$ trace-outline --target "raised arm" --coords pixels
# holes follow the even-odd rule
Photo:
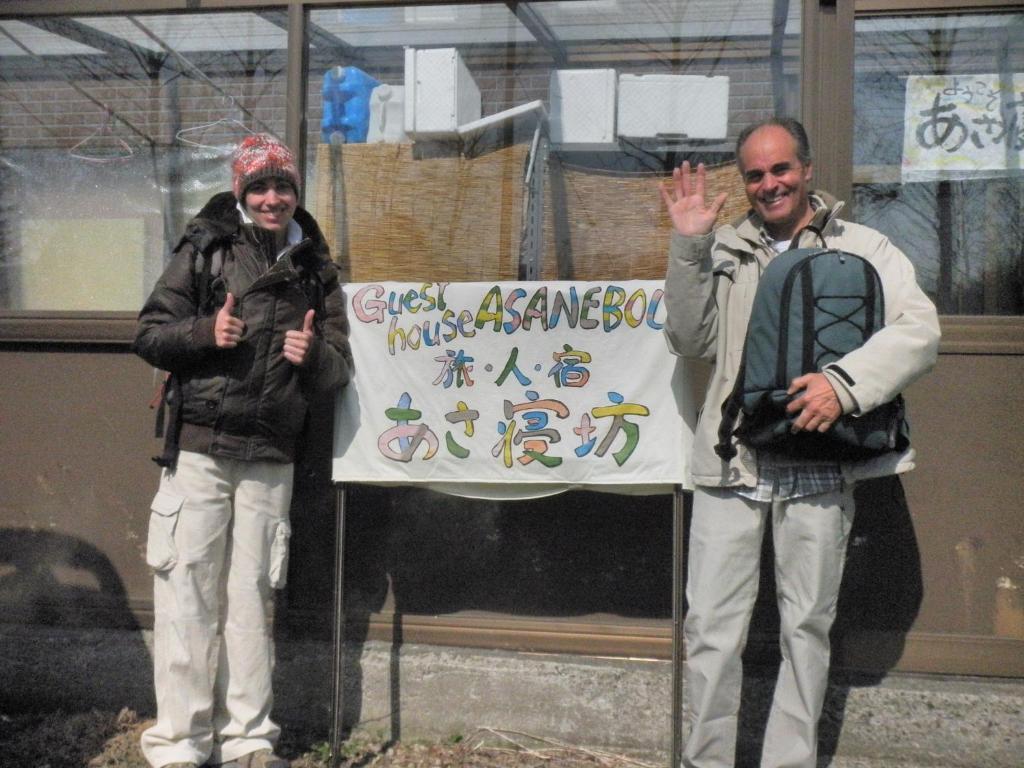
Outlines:
[[[666,280],[666,303],[667,315],[665,334],[672,353],[685,357],[696,357],[710,360],[714,358],[717,333],[717,307],[715,301],[715,279],[712,266],[713,226],[726,200],[726,193],[720,193],[709,205],[706,198],[706,172],[703,164],[698,164],[694,175],[687,160],[673,171],[672,181],[660,186],[660,193],[673,224],[673,231]]]

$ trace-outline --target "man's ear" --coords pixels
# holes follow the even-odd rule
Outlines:
[[[813,177],[813,163],[808,163],[805,167],[805,173],[804,178],[806,182],[810,182]]]

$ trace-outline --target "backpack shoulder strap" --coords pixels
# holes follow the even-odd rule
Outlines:
[[[321,336],[326,315],[327,280],[322,273],[323,265],[306,262],[301,269],[301,287],[310,308],[314,310],[314,330]]]
[[[732,391],[722,404],[718,435],[718,442],[714,447],[714,452],[725,462],[731,461],[737,454],[737,450],[732,442],[733,433],[737,418],[740,412],[744,391],[746,356],[742,355],[735,384]]]
[[[183,399],[180,380],[175,374],[169,374],[162,385],[161,397],[157,412],[155,437],[164,437],[164,444],[162,453],[158,456],[153,457],[153,461],[163,468],[174,468],[180,449],[180,435],[181,431]],[[164,418],[164,407],[170,412],[165,429]]]
[[[150,403],[156,410],[155,437],[164,437],[164,446],[161,455],[152,458],[160,467],[174,468],[180,448],[179,441],[181,431],[183,399],[179,377],[169,372],[158,392],[158,403]],[[211,299],[211,283],[220,274],[223,264],[223,249],[219,240],[214,238],[195,239],[187,232],[175,250],[179,249],[187,242],[193,246],[193,259],[192,270],[197,292],[197,314],[201,314]]]
[[[223,263],[223,250],[218,241],[211,241],[204,250],[194,250],[194,273],[196,277],[198,298],[197,307],[199,314],[205,309],[211,299],[211,286],[214,279],[221,274]]]
[[[310,304],[314,311],[314,326],[321,335],[326,312],[326,290],[324,282],[319,272],[315,270],[310,280],[312,293]]]

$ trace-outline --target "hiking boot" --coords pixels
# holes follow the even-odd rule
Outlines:
[[[290,768],[290,762],[276,755],[269,749],[260,749],[242,756],[232,761],[221,764],[220,768]]]

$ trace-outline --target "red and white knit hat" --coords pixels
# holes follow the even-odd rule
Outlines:
[[[231,163],[233,191],[237,199],[241,201],[247,188],[256,181],[268,178],[280,178],[290,183],[298,194],[300,187],[300,181],[294,155],[289,148],[270,134],[255,134],[245,138],[234,151]]]

